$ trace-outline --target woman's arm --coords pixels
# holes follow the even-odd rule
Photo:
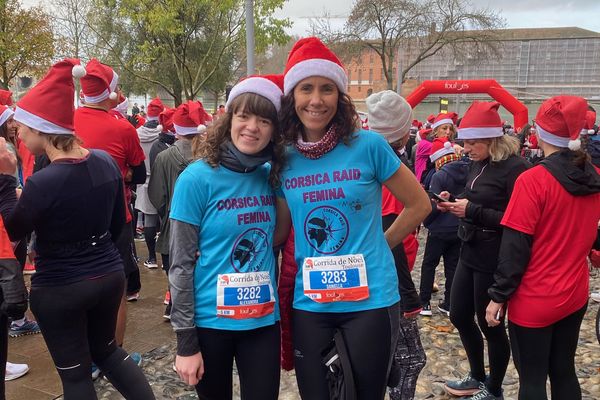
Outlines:
[[[393,248],[400,244],[406,236],[413,232],[431,211],[431,204],[426,193],[417,181],[415,177],[405,165],[401,165],[399,169],[387,180],[383,183],[397,199],[404,205],[404,209],[390,227],[384,234],[390,248]]]
[[[285,199],[280,197],[276,197],[276,224],[273,242],[273,247],[279,246],[285,244],[290,232],[291,224],[291,217],[289,208]]]

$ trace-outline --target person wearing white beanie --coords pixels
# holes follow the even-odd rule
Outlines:
[[[400,302],[399,334],[395,350],[393,366],[390,375],[400,377],[398,382],[392,381],[388,382],[390,399],[397,400],[414,397],[418,377],[426,362],[426,355],[421,342],[416,317],[422,309],[420,299],[411,277],[409,264],[406,251],[410,246],[401,243],[392,250],[399,282]],[[405,151],[405,146],[409,139],[413,116],[412,107],[403,97],[391,90],[385,90],[371,95],[366,99],[369,121],[369,129],[382,135],[388,142],[403,163],[408,164],[408,158]],[[399,215],[403,207],[387,188],[383,186],[382,193],[382,221],[383,229],[387,230]],[[406,239],[418,244],[413,232]]]

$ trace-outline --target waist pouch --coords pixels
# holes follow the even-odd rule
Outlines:
[[[341,331],[336,330],[332,341],[322,353],[322,361],[326,367],[327,371],[326,379],[327,379],[330,397],[331,400],[357,400],[357,395],[351,365],[344,339]]]

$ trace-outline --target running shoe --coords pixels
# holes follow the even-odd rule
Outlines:
[[[144,266],[148,268],[149,269],[154,269],[158,268],[158,266],[156,262],[156,260],[148,260],[144,262]]]
[[[450,309],[449,305],[442,301],[441,300],[438,304],[438,310],[442,313],[446,315],[448,318],[450,315]]]
[[[489,391],[486,386],[482,384],[480,387],[481,390],[477,393],[471,396],[468,396],[462,397],[458,400],[504,400],[503,394],[500,394],[500,396],[496,396]]]
[[[455,396],[472,396],[477,393],[480,392],[485,385],[481,382],[473,378],[469,374],[459,380],[447,381],[444,386],[446,391],[451,394]]]
[[[164,305],[168,305],[171,301],[171,297],[170,292],[168,289],[165,294],[165,297],[163,303]]]
[[[9,336],[14,338],[22,336],[35,334],[40,333],[40,329],[36,321],[28,320],[30,319],[25,318],[25,322],[21,325],[17,325],[14,321],[10,324]]]
[[[18,364],[7,362],[6,367],[5,381],[9,381],[17,379],[25,375],[29,370],[28,364]]]
[[[600,292],[592,292],[590,296],[591,299],[596,302],[600,303]]]
[[[25,263],[24,269],[23,270],[23,274],[27,275],[31,275],[35,273],[36,271],[36,269],[34,265],[30,263]]]
[[[97,365],[93,363],[92,362],[91,371],[91,377],[93,381],[99,378],[101,371]]]
[[[143,241],[145,240],[144,235],[143,233],[136,233],[134,236],[134,240],[137,241]]]
[[[133,302],[138,300],[140,296],[138,291],[134,293],[128,294],[126,296],[126,300],[129,302]]]
[[[424,304],[421,311],[420,310],[420,315],[425,316],[432,316],[432,312],[430,303],[425,303],[427,304]]]
[[[171,317],[171,308],[172,308],[171,304],[168,304],[165,309],[163,316],[164,319],[168,321],[170,321]]]
[[[134,361],[136,365],[141,366],[142,362],[142,357],[140,353],[137,352],[133,352],[129,354],[129,357]]]

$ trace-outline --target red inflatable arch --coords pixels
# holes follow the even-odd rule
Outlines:
[[[434,94],[452,94],[475,93],[486,93],[495,100],[502,104],[512,115],[513,113],[515,131],[518,131],[528,123],[528,110],[525,105],[518,100],[505,89],[495,80],[490,79],[488,80],[453,80],[425,81],[409,95],[406,99],[413,108],[429,95]]]

